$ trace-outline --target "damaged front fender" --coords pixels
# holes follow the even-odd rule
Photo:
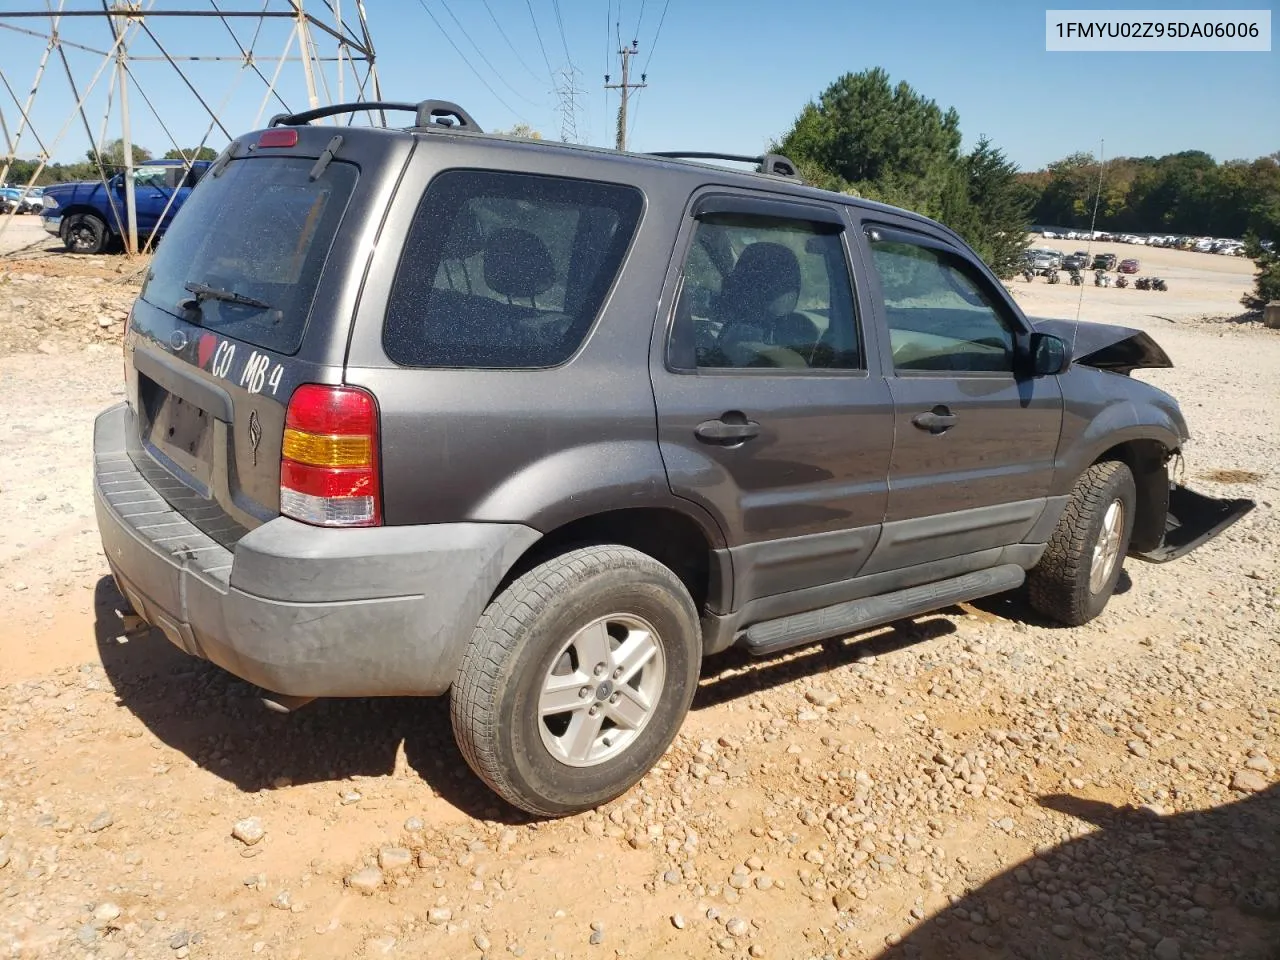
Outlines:
[[[1136,369],[1169,368],[1174,365],[1168,355],[1148,333],[1134,328],[1085,321],[1077,322],[1060,319],[1033,319],[1036,330],[1059,336],[1069,345],[1073,345],[1071,362],[1126,375]]]

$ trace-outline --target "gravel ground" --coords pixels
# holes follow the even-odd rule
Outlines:
[[[759,663],[734,653],[708,663],[693,711],[667,757],[634,791],[598,812],[548,824],[503,809],[467,770],[452,742],[444,700],[322,701],[291,717],[265,713],[244,683],[180,653],[157,634],[126,635],[95,536],[87,454],[93,414],[118,396],[121,368],[96,292],[124,262],[107,259],[88,265],[56,260],[13,301],[13,280],[0,271],[0,341],[25,344],[34,312],[53,351],[0,355],[0,434],[7,457],[0,488],[0,864],[0,957],[482,957],[1069,958],[1280,958],[1280,519],[1280,335],[1253,325],[1201,320],[1205,301],[1229,315],[1246,279],[1196,262],[1168,295],[1087,290],[1083,316],[1149,328],[1179,366],[1147,378],[1180,397],[1196,438],[1187,451],[1187,481],[1209,493],[1255,497],[1259,509],[1191,557],[1162,567],[1130,562],[1119,593],[1098,621],[1077,630],[1044,625],[1013,594]],[[1074,316],[1078,288],[1015,284],[1018,299],[1035,315]]]

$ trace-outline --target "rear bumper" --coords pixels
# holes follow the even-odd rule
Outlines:
[[[198,499],[158,468],[139,470],[126,451],[132,413],[122,403],[103,412],[94,423],[94,504],[105,553],[117,583],[139,615],[187,653],[208,660],[269,691],[299,697],[442,694],[449,689],[475,624],[497,585],[519,556],[540,537],[536,530],[517,524],[464,523],[343,530],[320,529],[281,517],[254,529],[229,548],[206,535],[170,504],[179,503],[191,516],[198,516]]]
[[[1163,563],[1182,557],[1220,534],[1255,507],[1255,502],[1247,499],[1217,499],[1193,491],[1178,484],[1170,492],[1170,502],[1166,518],[1165,531],[1161,544],[1153,550],[1133,554],[1136,558],[1155,563]]]

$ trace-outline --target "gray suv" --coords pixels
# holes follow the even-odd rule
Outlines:
[[[131,610],[181,648],[261,687],[268,703],[287,711],[313,698],[451,694],[453,728],[467,763],[504,799],[547,817],[585,810],[626,792],[665,751],[691,704],[703,658],[735,646],[762,656],[1026,585],[1032,606],[1062,623],[1083,624],[1103,610],[1127,557],[1169,561],[1210,538],[1252,507],[1251,501],[1216,501],[1171,483],[1168,467],[1188,438],[1176,401],[1128,373],[1170,362],[1146,333],[1109,326],[1029,321],[980,259],[950,229],[910,212],[805,186],[783,156],[754,157],[756,170],[487,135],[454,103],[354,104],[283,117],[232,142],[193,191],[150,266],[125,334],[126,401],[98,416],[94,439],[96,508],[107,559]],[[415,126],[401,130],[311,124],[327,116],[368,109],[414,111]]]

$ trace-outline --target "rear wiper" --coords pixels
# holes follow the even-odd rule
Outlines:
[[[193,294],[197,302],[208,300],[215,300],[262,309],[270,309],[270,304],[264,301],[235,292],[214,287],[202,283],[188,282],[184,284],[184,289]]]

